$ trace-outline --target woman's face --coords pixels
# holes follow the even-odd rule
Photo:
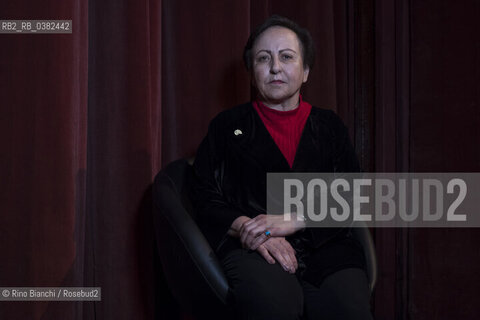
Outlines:
[[[307,81],[309,71],[308,67],[304,69],[301,50],[299,40],[295,33],[289,29],[283,27],[275,26],[267,29],[258,37],[253,47],[252,53],[253,59],[253,78],[254,84],[258,90],[260,100],[269,106],[280,106],[287,109],[295,108],[299,100],[299,93],[302,83]]]

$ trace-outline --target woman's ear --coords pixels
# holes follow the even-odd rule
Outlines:
[[[307,82],[309,73],[309,68],[307,65],[304,69],[303,79],[303,83]]]

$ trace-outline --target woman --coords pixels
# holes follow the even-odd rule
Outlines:
[[[331,111],[313,107],[301,99],[300,88],[307,80],[314,61],[314,51],[310,34],[288,19],[273,15],[251,34],[244,51],[244,61],[257,91],[257,100],[220,113],[210,124],[208,133],[198,150],[194,166],[196,177],[194,198],[200,225],[210,243],[219,255],[231,288],[231,302],[236,314],[242,319],[372,319],[369,309],[369,289],[365,273],[362,249],[351,236],[348,229],[305,228],[305,223],[298,219],[266,219],[266,172],[359,172],[359,166],[346,129],[339,118]]]

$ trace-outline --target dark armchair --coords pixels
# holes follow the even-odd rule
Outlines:
[[[215,254],[195,222],[194,210],[188,196],[188,186],[193,173],[191,164],[185,158],[171,163],[156,176],[153,189],[155,230],[158,249],[167,282],[176,300],[184,310],[199,318],[226,317],[229,313],[227,302],[229,286],[225,276]],[[376,258],[374,245],[369,230],[363,227],[353,229],[355,236],[363,246],[366,258],[369,283],[372,291],[375,285],[377,274]]]

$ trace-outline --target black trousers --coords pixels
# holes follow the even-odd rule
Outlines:
[[[235,313],[239,319],[290,319],[340,319],[344,320],[355,319],[373,319],[370,310],[370,293],[365,272],[359,268],[349,268],[338,271],[328,276],[317,286],[305,281],[296,275],[285,272],[279,263],[269,264],[259,253],[241,249],[234,249],[221,260],[232,290],[231,303]]]

